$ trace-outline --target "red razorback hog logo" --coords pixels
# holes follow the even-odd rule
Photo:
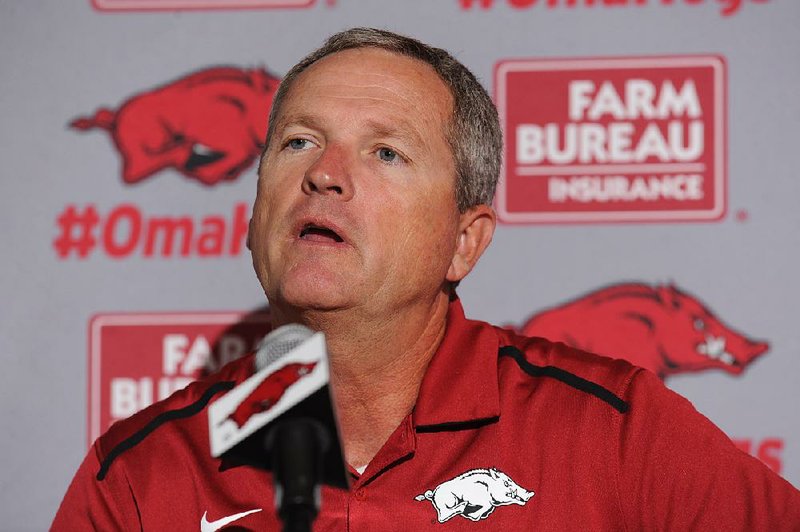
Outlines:
[[[580,349],[627,360],[632,363],[650,370],[663,378],[671,374],[719,368],[738,376],[746,366],[769,349],[768,343],[750,339],[724,324],[697,298],[670,285],[652,287],[645,284],[627,283],[612,286],[590,293],[570,302],[535,314],[520,328],[523,335],[544,337],[552,341],[559,341]]]
[[[288,364],[272,373],[253,390],[232,413],[230,417],[240,428],[255,414],[269,410],[283,397],[289,387],[306,375],[312,372],[317,362],[309,363],[294,363]]]
[[[100,108],[92,117],[81,117],[71,121],[70,126],[81,131],[99,128],[109,132],[122,158],[122,178],[126,183],[134,184],[166,168],[174,168],[185,176],[197,180],[206,185],[213,185],[225,180],[235,180],[260,154],[267,128],[268,114],[279,80],[263,69],[242,69],[231,67],[215,67],[195,72],[161,87],[134,95],[115,110]]]

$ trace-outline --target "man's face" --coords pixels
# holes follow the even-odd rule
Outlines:
[[[459,217],[455,201],[455,172],[451,150],[444,135],[453,104],[449,90],[428,64],[375,48],[346,50],[323,58],[303,72],[295,81],[276,120],[274,134],[262,164],[250,235],[255,270],[272,305],[281,308],[328,310],[355,308],[377,316],[412,303],[428,301],[441,290],[456,247]]]

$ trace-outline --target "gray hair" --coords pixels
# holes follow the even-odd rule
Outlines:
[[[344,50],[358,48],[378,48],[416,59],[429,64],[449,88],[453,98],[452,118],[444,130],[451,148],[456,171],[456,201],[460,212],[464,212],[471,207],[482,204],[490,205],[493,199],[500,169],[502,155],[502,136],[496,108],[488,94],[476,78],[468,69],[445,50],[429,46],[417,40],[388,31],[371,28],[354,28],[332,35],[321,47],[304,58],[289,71],[283,79],[273,99],[264,153],[270,144],[277,118],[286,97],[296,77],[314,63],[327,56]]]

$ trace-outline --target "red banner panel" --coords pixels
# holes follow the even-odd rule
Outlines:
[[[165,398],[201,376],[215,371],[227,363],[253,350],[269,329],[269,313],[244,314],[231,312],[209,313],[156,313],[106,314],[97,315],[90,321],[89,342],[88,439],[89,445],[114,422],[127,417],[157,401]]]
[[[621,222],[710,221],[722,218],[726,205],[725,61],[719,56],[678,56],[670,57],[516,60],[499,61],[495,70],[495,97],[506,140],[504,168],[498,187],[496,205],[501,221],[509,223]]]
[[[172,10],[203,9],[231,9],[309,7],[314,4],[317,0],[92,0],[93,6],[100,11]]]

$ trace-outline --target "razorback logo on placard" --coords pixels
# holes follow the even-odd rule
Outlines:
[[[291,8],[309,7],[315,4],[317,0],[91,0],[93,6],[100,11],[121,11],[202,10],[245,9]]]
[[[738,376],[750,363],[770,349],[768,343],[751,339],[723,323],[717,316],[696,297],[673,286],[653,286],[636,283],[624,283],[597,290],[562,305],[545,310],[532,316],[520,329],[523,334],[563,342],[573,347],[616,358],[621,358],[652,371],[663,378],[676,373],[694,372],[717,368]]]
[[[232,413],[230,417],[241,429],[254,414],[267,411],[281,399],[289,387],[313,370],[317,362],[309,363],[290,363],[272,373],[253,390]]]
[[[129,184],[137,183],[167,168],[173,168],[185,176],[207,185],[234,180],[251,165],[261,152],[267,128],[267,113],[280,80],[263,69],[242,69],[231,67],[215,67],[199,71],[157,88],[133,95],[115,110],[101,108],[92,115],[77,118],[70,123],[71,127],[83,131],[98,128],[108,131],[122,158],[122,179]]]
[[[500,61],[495,70],[495,96],[506,140],[504,170],[498,185],[497,206],[500,220],[510,223],[705,221],[721,219],[726,208],[725,129],[725,62],[719,56],[679,56],[671,57],[522,60]]]

